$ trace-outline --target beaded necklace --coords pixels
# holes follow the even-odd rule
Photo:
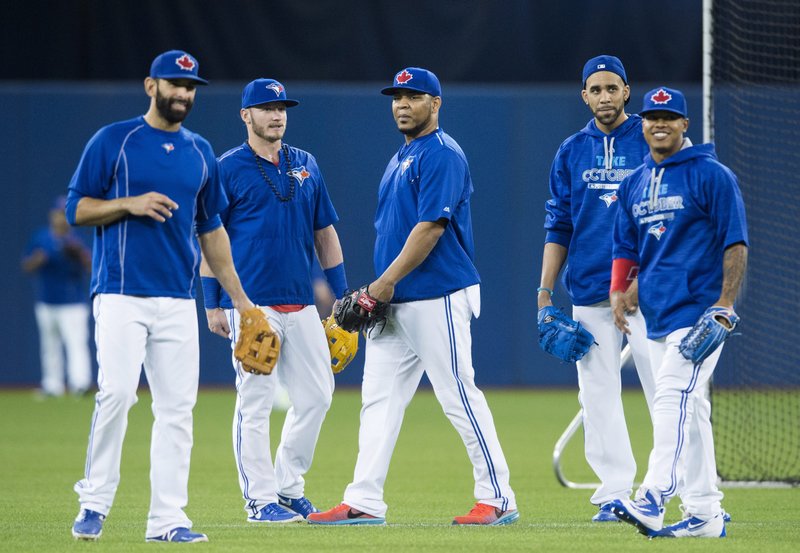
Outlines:
[[[285,174],[289,177],[290,184],[288,196],[283,196],[275,184],[271,180],[264,169],[260,157],[248,142],[247,144],[254,156],[258,168],[264,180],[269,186],[276,197],[282,202],[290,202],[294,198],[295,192],[295,179],[290,176],[289,174],[291,170],[291,162],[289,150],[287,144],[282,144],[281,149],[284,155],[287,169]],[[280,161],[279,163],[279,170],[280,168]]]

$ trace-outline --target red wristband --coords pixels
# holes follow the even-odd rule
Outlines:
[[[631,283],[638,275],[639,266],[632,260],[624,258],[615,258],[612,263],[611,281],[610,294],[616,291],[625,292]]]

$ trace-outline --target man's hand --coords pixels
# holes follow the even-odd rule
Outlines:
[[[390,302],[394,295],[395,286],[384,279],[379,278],[368,286],[369,294],[376,299],[383,302],[388,303]]]
[[[635,313],[638,308],[638,295],[632,296],[626,292],[615,291],[610,294],[610,302],[615,324],[620,331],[626,334],[631,334],[626,316]]]
[[[166,195],[155,192],[150,192],[137,196],[130,197],[125,199],[125,206],[128,212],[132,215],[149,217],[159,222],[165,222],[167,218],[172,218],[172,211],[177,210],[179,206]]]
[[[225,338],[230,338],[230,332],[231,334],[229,323],[223,309],[219,308],[212,309],[206,309],[206,312],[209,330],[213,333]]]

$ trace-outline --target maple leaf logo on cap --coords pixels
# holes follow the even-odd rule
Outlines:
[[[265,87],[272,90],[275,92],[276,96],[280,96],[284,89],[280,84],[275,83],[271,83]]]
[[[395,79],[396,83],[401,85],[406,83],[412,79],[413,79],[413,75],[405,69],[397,75]]]
[[[178,65],[181,70],[190,71],[194,69],[196,64],[195,61],[186,54],[176,59],[175,63]]]
[[[672,99],[672,95],[667,92],[662,88],[655,93],[651,96],[650,100],[655,104],[666,104]]]

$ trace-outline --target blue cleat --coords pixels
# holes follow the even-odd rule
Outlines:
[[[103,524],[107,516],[95,511],[86,509],[82,509],[76,518],[72,528],[72,534],[75,539],[89,541],[95,541],[101,536]]]
[[[301,514],[286,509],[276,503],[270,503],[261,508],[255,515],[248,517],[248,522],[257,523],[289,523],[303,520],[304,518]]]
[[[620,522],[620,520],[612,511],[612,507],[611,502],[606,502],[601,505],[597,514],[592,517],[592,522]]]
[[[692,516],[672,525],[665,527],[658,531],[652,531],[648,533],[651,538],[663,537],[670,538],[683,538],[687,537],[710,538],[719,538],[726,537],[726,530],[723,516],[720,514],[708,520],[704,520],[700,518]]]
[[[642,494],[637,494],[638,498],[633,501],[626,499],[612,501],[611,506],[612,512],[622,521],[634,525],[642,535],[650,536],[652,532],[661,530],[663,526],[664,508],[660,501],[656,500],[653,491],[647,490]]]
[[[278,494],[279,504],[286,509],[301,515],[305,519],[307,519],[308,515],[314,513],[318,513],[319,511],[305,496],[298,498],[291,498]]]
[[[163,542],[186,543],[209,542],[208,538],[206,534],[192,532],[190,529],[183,527],[178,527],[170,530],[161,535],[146,537],[146,542]]]

